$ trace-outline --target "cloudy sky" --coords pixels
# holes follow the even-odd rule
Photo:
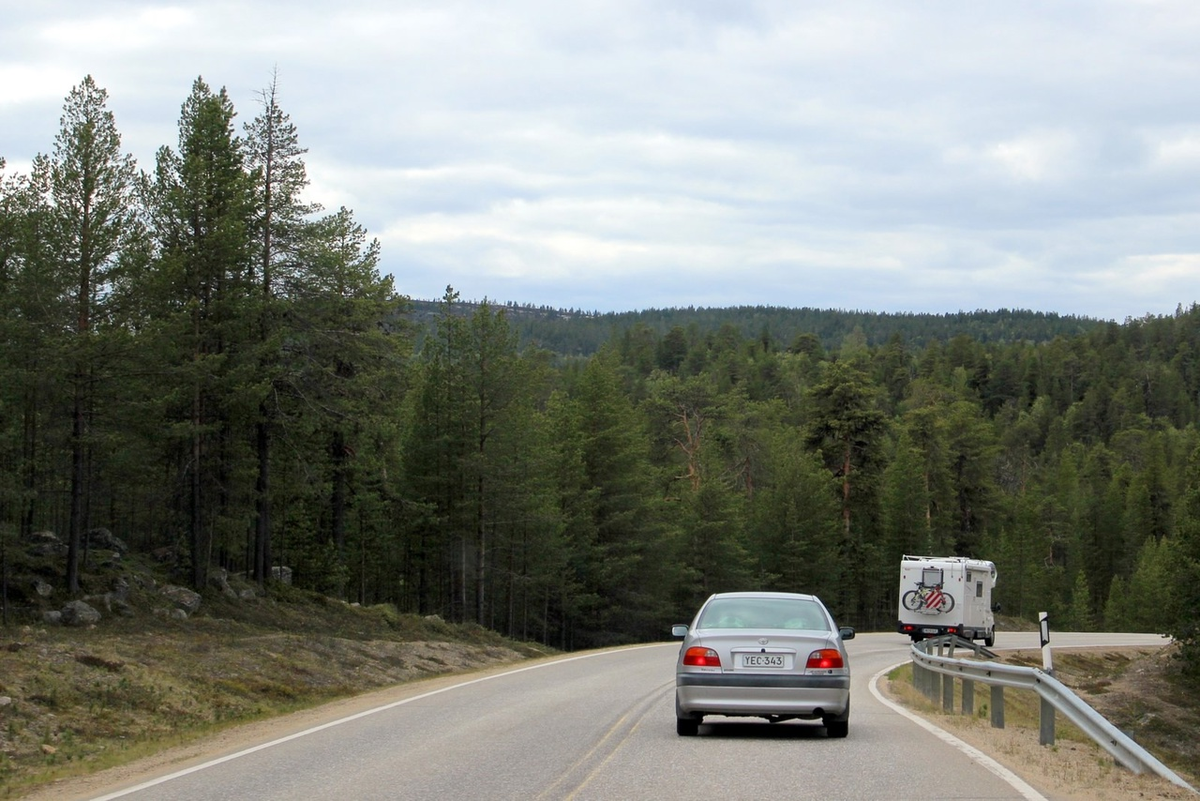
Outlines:
[[[176,146],[179,109],[197,75],[228,91],[243,122],[258,113],[258,97],[277,69],[280,100],[307,146],[312,198],[332,210],[344,204],[383,245],[383,267],[412,298],[438,298],[449,283],[465,297],[604,311],[740,304],[937,313],[1008,307],[1112,319],[1168,314],[1200,300],[1200,4],[1192,0],[1091,0],[964,2],[960,0],[435,0],[121,2],[117,0],[0,0],[0,153],[11,171],[25,172],[34,154],[51,151],[64,97],[88,73],[106,90],[127,150],[148,170],[159,145]]]

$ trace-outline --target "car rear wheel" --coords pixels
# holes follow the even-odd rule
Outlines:
[[[676,728],[678,736],[697,736],[699,726],[702,720],[702,716],[692,716],[684,714],[680,709],[678,699],[678,697],[675,702],[676,720],[677,725]]]
[[[823,718],[822,722],[826,730],[828,738],[844,738],[848,736],[849,717],[850,713],[849,704],[847,706],[843,714],[835,717],[832,716]]]

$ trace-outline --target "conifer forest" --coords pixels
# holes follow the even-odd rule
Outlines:
[[[59,580],[69,594],[85,591],[88,531],[106,528],[136,551],[168,558],[182,581],[202,590],[217,567],[269,586],[286,566],[295,585],[349,601],[469,622],[564,649],[666,639],[711,591],[773,589],[818,593],[842,624],[868,630],[894,630],[901,554],[960,555],[993,560],[1000,574],[994,595],[1004,614],[1029,619],[1049,610],[1057,629],[1163,632],[1180,639],[1189,671],[1200,668],[1200,306],[1181,303],[1173,315],[1112,322],[1006,310],[937,316],[758,308],[665,310],[619,315],[463,300],[451,286],[440,301],[416,302],[404,296],[404,276],[380,273],[381,248],[347,208],[323,209],[306,199],[305,148],[272,83],[244,123],[227,95],[197,78],[178,113],[178,140],[141,166],[125,153],[106,91],[87,76],[65,98],[60,130],[26,173],[0,167],[0,546],[12,552],[40,531],[53,531],[68,545]]]

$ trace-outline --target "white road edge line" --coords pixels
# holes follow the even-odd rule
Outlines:
[[[278,745],[381,712],[467,686],[564,663],[613,654],[613,649],[554,660],[469,680],[370,709],[255,746],[123,789],[92,799],[92,801],[109,801],[139,792],[150,788]],[[625,648],[620,650],[636,650],[663,646],[662,642]]]
[[[877,700],[894,711],[925,729],[944,742],[959,750],[1009,784],[1028,801],[1050,801],[1047,797],[1042,795],[1017,775],[991,757],[941,728],[886,698],[877,687],[878,681],[888,673],[910,661],[906,660],[879,671],[871,680],[869,686],[872,693]]]

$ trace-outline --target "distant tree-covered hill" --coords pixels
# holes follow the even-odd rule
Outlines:
[[[741,306],[722,308],[691,307],[603,313],[508,302],[491,306],[504,309],[522,344],[533,344],[559,354],[587,356],[632,328],[643,326],[660,336],[676,327],[705,334],[730,325],[746,338],[768,337],[778,346],[786,348],[802,335],[815,336],[825,350],[839,347],[849,336],[861,337],[868,347],[880,346],[898,335],[908,345],[919,348],[933,341],[945,342],[963,334],[982,344],[1039,343],[1059,337],[1084,334],[1109,323],[1099,319],[1025,310],[998,309],[943,314],[874,312],[769,306]],[[442,301],[413,300],[409,314],[416,323],[431,322],[441,314]],[[455,306],[465,317],[479,308],[479,302],[459,301]]]

